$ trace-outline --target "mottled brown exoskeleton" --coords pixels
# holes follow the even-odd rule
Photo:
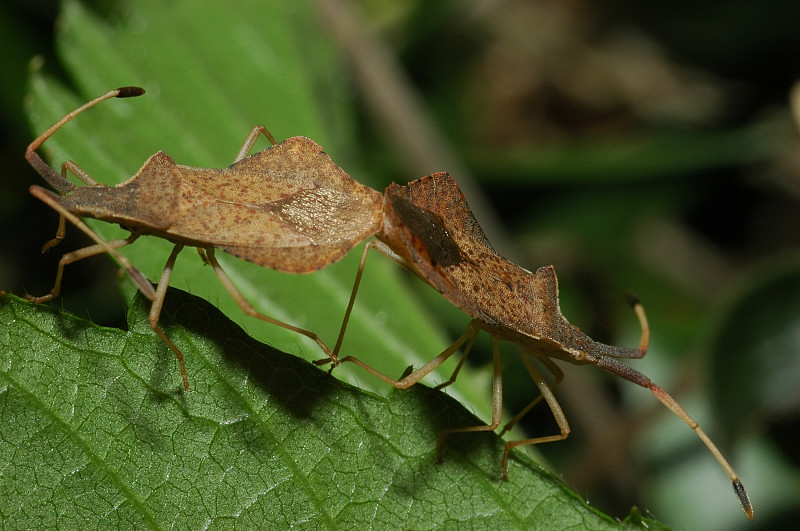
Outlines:
[[[603,344],[593,340],[564,318],[559,307],[557,278],[553,266],[542,267],[533,273],[508,261],[494,250],[477,222],[455,180],[447,173],[437,173],[402,186],[393,184],[385,190],[382,225],[375,238],[365,246],[341,334],[334,350],[334,359],[341,346],[343,332],[352,307],[369,248],[374,248],[413,272],[472,318],[463,335],[431,361],[398,381],[386,376],[353,356],[344,357],[339,361],[355,363],[396,388],[405,389],[413,385],[440,365],[466,344],[463,355],[450,379],[438,387],[444,387],[454,381],[478,333],[483,329],[491,336],[493,347],[493,398],[491,424],[443,430],[437,442],[437,457],[441,460],[443,437],[449,433],[492,431],[499,426],[502,414],[502,369],[499,351],[500,340],[519,344],[523,349],[523,362],[540,392],[539,396],[506,424],[501,433],[508,431],[534,406],[543,399],[548,405],[560,429],[558,434],[507,442],[502,459],[502,476],[507,479],[509,451],[516,447],[565,439],[570,431],[569,424],[551,389],[564,377],[553,359],[580,365],[591,364],[648,389],[670,410],[693,429],[722,467],[732,482],[734,490],[747,517],[753,520],[753,507],[735,471],[703,430],[671,396],[645,376],[618,359],[640,359],[646,354],[650,333],[643,307],[635,297],[628,297],[643,330],[638,348],[625,348]],[[555,375],[555,384],[549,384],[534,364],[534,358]]]
[[[145,91],[137,87],[124,87],[109,92],[70,112],[31,143],[26,152],[26,159],[59,194],[33,184],[29,192],[58,212],[60,219],[56,237],[43,246],[43,251],[51,249],[63,239],[67,219],[95,241],[94,245],[65,254],[60,260],[54,285],[48,295],[27,298],[40,303],[59,295],[64,266],[82,259],[107,252],[119,262],[139,289],[152,302],[149,318],[150,326],[178,357],[184,388],[189,386],[182,353],[158,326],[159,316],[177,255],[184,246],[196,247],[242,310],[247,314],[309,337],[337,364],[330,349],[314,333],[257,312],[236,287],[215,258],[214,251],[219,249],[256,264],[289,273],[310,273],[341,259],[353,247],[376,232],[380,225],[381,194],[353,180],[326,155],[318,144],[305,137],[292,137],[278,144],[262,125],[252,129],[231,166],[219,170],[177,165],[170,156],[160,151],[150,157],[132,178],[116,186],[108,186],[96,181],[72,161],[63,162],[60,174],[45,163],[35,151],[56,131],[80,113],[106,99],[139,96]],[[118,250],[144,235],[160,237],[176,244],[167,260],[156,289]],[[118,224],[131,233],[127,238],[110,241],[103,240],[82,221],[83,216]],[[271,147],[247,156],[261,134],[271,142]],[[68,171],[86,185],[78,187],[67,179]]]

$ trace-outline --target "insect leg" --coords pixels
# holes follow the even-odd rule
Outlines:
[[[338,360],[338,356],[360,284],[369,250],[373,248],[404,267],[408,267],[405,260],[394,252],[386,245],[378,240],[372,239],[364,247],[346,311],[344,315],[342,324],[333,353],[333,358]],[[368,370],[373,371],[354,357],[347,357],[346,359],[355,363]],[[394,385],[396,381],[386,376],[380,375],[381,378]],[[313,362],[318,365],[322,365],[331,361],[324,359]],[[335,364],[337,365],[345,360],[340,360]]]
[[[233,162],[235,163],[247,157],[249,153],[255,144],[260,134],[264,135],[273,146],[277,143],[272,134],[262,125],[258,125],[253,128],[248,135]]]
[[[235,285],[216,259],[212,248],[206,248],[205,253],[206,259],[211,265],[219,279],[225,288],[245,314],[305,336],[316,342],[325,353],[329,356],[330,360],[334,365],[338,365],[339,361],[330,350],[315,333],[292,325],[271,317],[265,315],[257,311],[247,300]]]
[[[466,331],[454,342],[446,349],[430,361],[415,371],[398,381],[393,379],[374,369],[358,359],[352,356],[348,356],[340,360],[340,363],[347,362],[351,362],[361,367],[375,376],[395,387],[399,389],[407,389],[419,381],[425,376],[437,368],[458,350],[463,344],[469,340],[471,345],[480,330],[476,321],[472,321],[467,327]]]
[[[75,163],[70,160],[63,163],[62,166],[61,176],[64,182],[68,182],[67,177],[67,171],[70,172],[87,185],[94,186],[104,186],[93,179],[88,173]],[[63,240],[65,233],[65,218],[60,215],[59,222],[59,226],[57,232],[56,237],[46,243],[42,248],[42,252],[45,252],[57,245]]]
[[[445,381],[434,387],[434,389],[442,389],[454,383],[464,363],[474,344],[478,334],[474,334],[470,339],[466,346],[463,350],[462,356],[453,372],[448,380]]]
[[[508,476],[508,459],[509,453],[513,448],[524,445],[537,444],[562,440],[567,438],[570,432],[570,427],[561,407],[554,395],[550,386],[535,366],[528,355],[524,355],[522,360],[544,399],[550,408],[556,422],[560,429],[560,433],[556,435],[536,437],[507,443],[504,452],[502,461],[503,477],[506,480]],[[510,422],[515,422],[522,416],[519,415]]]
[[[84,170],[73,161],[69,160],[62,163],[61,177],[66,181],[67,179],[66,175],[68,170],[80,180],[87,185],[94,186],[105,186],[96,181]]]
[[[443,352],[429,362],[399,381],[393,379],[375,370],[353,356],[348,356],[339,360],[339,363],[346,361],[353,362],[379,378],[398,388],[406,389],[434,370],[459,349],[464,342],[469,339],[461,359],[448,380],[436,386],[436,390],[443,388],[454,382],[465,360],[473,345],[479,329],[473,321],[462,336]],[[394,252],[382,242],[372,239],[364,247],[348,304],[333,353],[337,359],[353,307],[362,276],[369,250],[373,248],[404,267],[408,267],[405,260]],[[324,359],[313,362],[318,365],[328,363],[330,359]]]
[[[545,397],[540,392],[539,396],[534,399],[504,426],[499,434],[502,437],[506,432],[510,430],[534,407]],[[547,368],[555,378],[555,381],[549,385],[550,389],[555,388],[563,379],[564,375],[561,369],[548,357],[540,357],[539,360],[547,366]]]
[[[442,446],[445,435],[455,433],[492,431],[497,428],[502,417],[502,364],[499,349],[499,340],[496,336],[492,336],[493,350],[493,368],[492,419],[491,424],[457,428],[446,429],[441,432],[437,441],[436,447],[437,455],[437,462],[442,462]],[[469,326],[473,326],[474,320]]]
[[[391,259],[399,259],[384,243],[374,239],[365,244],[357,271],[347,308],[344,315],[343,320],[333,353],[333,357],[338,359],[338,354],[340,350],[355,300],[360,284],[369,250],[374,248]],[[326,363],[330,360],[323,360],[313,362],[319,366]],[[350,357],[349,361],[353,361],[361,366],[367,368],[362,363]]]
[[[30,193],[58,212],[61,217],[65,218],[96,242],[100,249],[110,254],[126,272],[144,295],[152,301],[155,296],[155,291],[152,285],[141,272],[134,268],[128,259],[117,251],[116,249],[134,241],[138,236],[133,234],[126,239],[110,241],[104,240],[78,217],[61,206],[55,198],[56,194],[34,184],[30,189]],[[88,253],[70,261],[66,261],[63,265],[102,252],[98,249],[97,252]],[[60,279],[54,288],[60,287]],[[64,269],[60,262],[59,268]],[[93,246],[86,249],[94,249]],[[61,222],[58,227],[61,228]]]
[[[343,321],[340,330],[333,352],[333,358],[338,360],[338,354],[340,350],[355,300],[362,276],[369,250],[374,247],[375,240],[370,240],[364,247],[354,282],[347,308],[343,317]],[[318,365],[326,363],[330,360],[322,360],[314,361]],[[361,363],[356,361],[357,364],[361,365]],[[349,360],[352,361],[354,357]]]
[[[118,249],[132,243],[138,236],[132,236],[125,239],[107,241],[105,245],[97,244],[86,247],[64,254],[59,261],[54,286],[48,294],[43,296],[37,296],[25,295],[26,299],[36,303],[40,303],[48,301],[58,296],[60,292],[64,268],[69,264],[73,263],[86,258],[107,252],[108,247]],[[56,240],[51,240],[49,243]]]
[[[155,295],[152,300],[151,308],[148,317],[148,321],[152,329],[173,352],[176,356],[178,360],[183,384],[185,390],[189,390],[189,384],[184,362],[184,357],[182,353],[174,344],[158,325],[163,304],[166,293],[169,286],[169,282],[177,256],[184,246],[177,243],[174,247],[163,269]]]
[[[64,239],[66,231],[66,219],[63,215],[59,215],[59,222],[57,230],[55,237],[44,244],[41,249],[42,254],[43,253],[47,252],[52,248],[59,244]]]

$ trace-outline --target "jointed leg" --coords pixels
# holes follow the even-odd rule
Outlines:
[[[62,242],[65,237],[66,229],[66,219],[63,215],[59,215],[59,222],[57,230],[56,236],[44,244],[41,249],[41,253],[46,253],[51,249]]]
[[[392,260],[397,262],[401,265],[405,266],[404,260],[393,252],[384,244],[378,240],[371,239],[364,247],[348,304],[333,353],[334,357],[338,359],[338,354],[340,350],[346,330],[360,284],[369,250],[374,248]],[[314,363],[320,365],[328,362],[327,360],[320,360]],[[361,362],[357,362],[359,365],[364,366]],[[355,360],[352,357],[350,361]]]
[[[225,288],[245,314],[305,336],[315,341],[330,359],[334,366],[339,364],[338,360],[330,350],[315,333],[292,325],[260,313],[252,306],[238,289],[216,259],[212,247],[205,249],[205,257],[214,270],[219,279]]]
[[[534,399],[505,425],[499,434],[501,437],[510,430],[534,407],[545,397],[540,392],[539,396]],[[560,368],[548,357],[542,356],[544,357],[537,358],[548,367],[547,368],[555,378],[555,381],[549,386],[552,391],[563,379],[564,375]],[[523,356],[529,356],[526,352]]]
[[[67,181],[66,175],[68,171],[74,174],[76,177],[87,185],[94,186],[107,186],[97,182],[84,170],[74,162],[69,160],[62,163],[61,177],[66,181]]]
[[[184,357],[182,353],[162,330],[158,325],[163,304],[166,293],[169,286],[169,282],[177,256],[182,249],[184,245],[175,245],[162,271],[148,317],[148,321],[152,329],[173,352],[176,356],[178,360],[182,379],[185,391],[189,389],[188,379],[184,361]]]
[[[48,294],[43,296],[36,296],[26,295],[25,298],[36,303],[41,303],[51,300],[60,294],[61,285],[64,268],[70,264],[86,258],[107,252],[108,248],[118,249],[131,243],[138,237],[133,235],[123,239],[113,240],[105,242],[108,245],[103,245],[97,244],[79,249],[63,255],[59,261],[54,286]]]
[[[82,168],[72,161],[67,161],[62,164],[61,176],[64,182],[69,182],[66,176],[68,170],[84,183],[91,186],[105,186],[96,181]],[[52,239],[44,244],[42,248],[42,252],[46,252],[63,241],[65,234],[65,216],[59,215],[59,224],[56,236]]]
[[[351,293],[337,340],[333,353],[333,358],[338,360],[338,354],[342,344],[344,336],[354,304],[355,300],[362,276],[369,249],[372,248],[374,240],[370,240],[364,247]],[[317,360],[315,364],[326,364],[328,360]],[[356,361],[356,363],[362,366],[364,365]],[[331,369],[336,366],[334,364]]]
[[[477,333],[470,338],[470,339],[466,346],[463,350],[462,356],[454,370],[449,379],[441,383],[434,387],[434,389],[442,389],[454,383],[459,373],[465,362],[468,355],[471,351],[477,337]]]
[[[493,350],[493,384],[492,419],[491,424],[457,428],[446,429],[441,432],[436,445],[438,463],[442,461],[442,446],[445,435],[454,433],[492,431],[497,428],[502,417],[502,364],[499,351],[499,341],[496,336],[492,336]]]
[[[269,142],[274,146],[277,142],[273,136],[262,124],[253,128],[248,135],[233,162],[236,163],[247,157],[257,140],[259,135],[262,134],[267,138]]]
[[[555,420],[559,427],[560,433],[556,435],[538,437],[515,441],[507,443],[504,452],[502,461],[503,479],[507,479],[508,475],[508,457],[509,453],[513,448],[524,445],[544,443],[566,439],[570,432],[569,424],[564,414],[549,385],[530,359],[529,355],[524,355],[522,360],[544,399],[550,408]],[[512,422],[518,421],[518,415]]]
[[[360,284],[369,250],[373,248],[380,252],[390,259],[404,267],[408,267],[406,260],[395,253],[385,244],[379,240],[373,239],[368,242],[364,247],[346,311],[345,312],[340,330],[333,353],[332,359],[338,360],[338,354],[341,348],[343,340],[356,297]],[[346,359],[359,365],[393,385],[396,381],[379,373],[368,367],[362,362],[352,357],[347,357]],[[329,360],[324,359],[313,362],[318,365],[327,364]],[[343,361],[344,359],[334,363],[331,369]]]
[[[470,339],[469,347],[474,341],[475,336],[479,333],[480,329],[477,325],[476,321],[471,321],[466,330],[455,342],[433,359],[415,371],[398,381],[393,379],[374,369],[363,362],[352,356],[348,356],[339,360],[340,363],[351,362],[361,367],[375,376],[399,389],[407,389],[419,381],[438,367],[457,351],[466,342]]]
[[[59,265],[60,270],[67,264],[99,253],[104,251],[112,255],[131,278],[144,295],[152,301],[155,296],[155,291],[152,285],[130,262],[126,257],[119,253],[117,249],[134,241],[138,235],[132,235],[123,240],[115,240],[111,242],[104,240],[85,224],[81,219],[65,209],[58,203],[56,194],[34,184],[29,190],[33,195],[48,205],[96,242],[98,246],[92,246],[69,254],[74,256],[70,259],[62,258],[64,265]],[[60,287],[60,274],[54,288],[56,295]],[[64,237],[61,230],[62,224],[60,221],[59,226],[60,237]],[[52,245],[48,242],[45,246],[49,249]],[[73,255],[78,252],[77,258]],[[89,250],[89,252],[80,252]]]

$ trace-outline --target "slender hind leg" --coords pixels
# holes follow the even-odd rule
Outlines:
[[[305,329],[297,327],[269,316],[263,314],[257,311],[247,300],[220,265],[215,256],[213,248],[205,248],[205,259],[212,267],[215,273],[225,288],[243,312],[247,315],[278,326],[291,331],[305,336],[316,342],[329,358],[324,362],[331,362],[334,366],[339,364],[339,361],[334,354],[320,338],[315,333]]]
[[[254,127],[249,133],[233,162],[235,163],[247,157],[257,140],[259,135],[263,134],[273,146],[277,143],[273,135],[262,125]]]
[[[530,359],[530,354],[525,354],[522,360],[540,392],[542,396],[535,400],[524,409],[522,414],[515,416],[504,429],[504,431],[511,428],[522,416],[526,412],[542,398],[547,403],[560,430],[560,434],[530,438],[507,443],[503,455],[502,463],[503,479],[508,479],[508,457],[511,450],[519,446],[557,441],[566,439],[570,432],[569,424],[562,410],[549,385]],[[541,360],[552,370],[552,361],[542,356]]]
[[[155,290],[152,285],[143,274],[136,269],[126,257],[117,251],[117,249],[134,241],[139,235],[132,235],[123,240],[114,240],[110,242],[102,239],[97,233],[90,228],[78,217],[67,210],[58,203],[58,195],[37,185],[32,185],[30,189],[31,194],[45,203],[59,213],[61,217],[66,219],[96,242],[97,246],[91,246],[85,249],[92,249],[92,252],[85,252],[81,256],[65,261],[64,266],[60,265],[60,270],[69,263],[97,254],[104,251],[110,254],[128,274],[137,287],[151,301],[155,296]],[[63,239],[63,232],[60,231],[63,223],[59,222],[59,232],[54,240],[45,244],[48,249],[58,243],[59,234]],[[60,281],[57,285],[60,290]]]
[[[540,393],[539,395],[509,421],[508,421],[499,434],[502,437],[505,433],[509,431],[535,406],[544,399],[544,395]],[[555,378],[554,382],[548,386],[552,391],[563,379],[564,375],[560,368],[551,360],[545,357],[537,358],[545,364],[547,368]]]
[[[331,359],[325,359],[314,361],[318,365],[323,365],[334,360],[331,369],[345,361],[354,363],[379,378],[397,388],[406,389],[437,368],[462,346],[469,339],[461,359],[448,380],[435,387],[438,389],[443,388],[454,382],[465,360],[473,345],[479,329],[475,321],[471,322],[462,336],[435,358],[399,381],[385,375],[374,369],[353,356],[348,356],[339,360],[338,355],[341,348],[360,284],[369,250],[374,248],[388,258],[405,267],[409,267],[405,259],[396,254],[385,243],[372,239],[364,247],[340,330]]]
[[[474,342],[475,337],[480,330],[476,321],[472,321],[467,327],[466,331],[454,342],[447,348],[433,359],[399,381],[385,375],[356,358],[352,356],[347,356],[338,361],[341,363],[348,362],[356,364],[380,379],[399,389],[406,389],[410,387],[437,368],[469,341],[468,346],[471,347]]]
[[[442,447],[445,435],[454,433],[473,432],[494,431],[498,426],[502,416],[502,365],[499,350],[499,341],[496,336],[492,336],[493,350],[493,381],[492,420],[490,424],[446,429],[441,432],[436,445],[438,463],[442,461]]]
[[[141,272],[134,268],[128,259],[118,252],[118,249],[131,243],[137,239],[139,235],[133,234],[125,239],[107,241],[102,239],[79,218],[62,207],[57,201],[55,194],[38,186],[32,186],[31,191],[33,195],[43,201],[59,213],[62,219],[67,219],[96,242],[96,244],[64,255],[59,262],[55,285],[49,294],[41,297],[26,297],[36,303],[50,300],[59,294],[64,267],[69,264],[105,252],[111,254],[124,269],[139,289],[152,303],[148,319],[151,328],[175,354],[179,362],[184,388],[189,389],[183,354],[158,326],[158,321],[175,260],[183,245],[176,245],[165,265],[157,291]],[[48,249],[63,239],[64,225],[60,220],[56,238],[44,245]]]
[[[138,236],[132,235],[127,238],[108,241],[103,245],[97,244],[86,247],[64,254],[59,261],[57,269],[56,278],[52,289],[48,294],[41,296],[26,295],[25,298],[36,303],[42,303],[53,299],[60,294],[64,268],[68,265],[83,259],[107,252],[109,247],[115,249],[121,248],[135,241]],[[44,246],[49,248],[48,244],[56,240],[54,239]]]
[[[148,321],[151,328],[172,351],[178,359],[183,385],[185,390],[189,389],[188,377],[182,352],[174,344],[158,325],[163,304],[166,293],[169,286],[169,282],[177,256],[182,249],[184,245],[175,245],[163,268],[155,295],[153,299],[148,317]]]

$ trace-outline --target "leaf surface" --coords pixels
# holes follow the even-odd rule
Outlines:
[[[169,291],[164,323],[166,330],[187,353],[187,365],[196,387],[188,393],[178,393],[163,375],[175,369],[173,355],[152,333],[146,321],[148,300],[137,298],[129,314],[130,331],[102,328],[82,319],[7,295],[0,297],[2,390],[0,394],[2,519],[19,527],[72,527],[101,525],[139,528],[261,526],[267,521],[274,528],[393,528],[409,525],[416,528],[617,528],[617,524],[593,510],[523,454],[515,452],[508,482],[498,479],[502,441],[494,434],[452,436],[446,440],[443,464],[436,465],[434,445],[440,429],[479,422],[451,397],[420,385],[383,398],[341,382],[307,362],[256,342],[209,303],[178,290]]]

